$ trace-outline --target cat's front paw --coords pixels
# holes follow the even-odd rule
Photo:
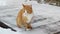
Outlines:
[[[28,25],[26,28],[26,30],[32,30],[32,27]]]

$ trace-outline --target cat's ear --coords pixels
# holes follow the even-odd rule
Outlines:
[[[22,3],[23,7],[25,7],[24,3],[23,5]]]

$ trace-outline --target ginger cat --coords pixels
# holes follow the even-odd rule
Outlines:
[[[16,20],[18,28],[19,27],[20,28],[25,27],[25,29],[32,29],[32,27],[30,23],[32,19],[33,15],[32,6],[30,5],[25,5],[23,4],[22,3],[23,7],[19,12]]]

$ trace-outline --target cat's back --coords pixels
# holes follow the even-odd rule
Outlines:
[[[22,15],[24,13],[24,9],[21,9],[18,13],[18,15]]]

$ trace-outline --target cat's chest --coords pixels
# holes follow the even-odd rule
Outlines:
[[[23,17],[27,17],[28,21],[27,19],[27,22],[30,22],[33,16],[33,13],[29,14],[28,14],[26,10],[24,14],[23,12]]]

